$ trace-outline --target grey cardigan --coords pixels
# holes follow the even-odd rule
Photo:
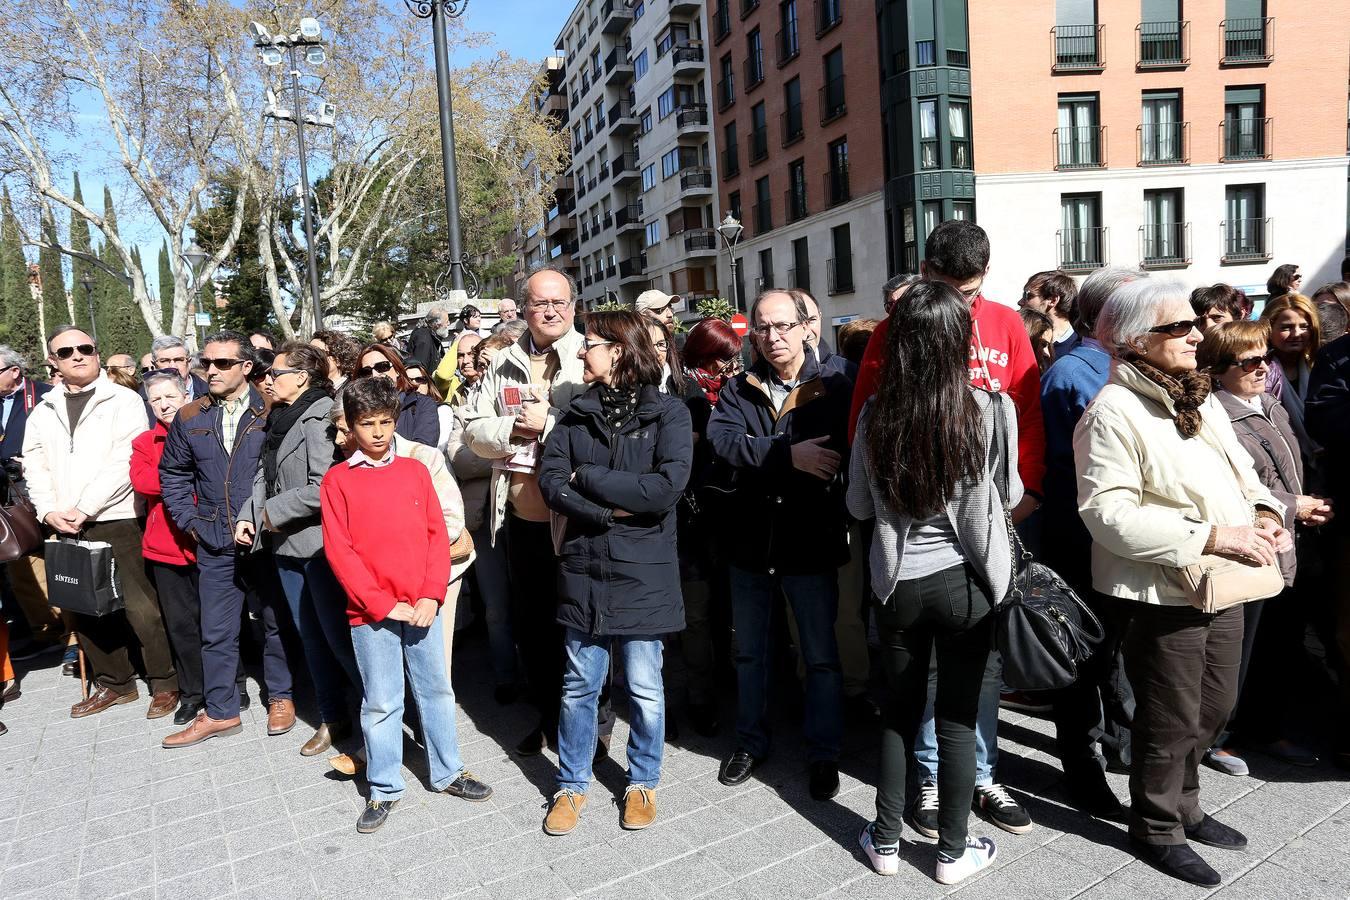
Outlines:
[[[976,482],[960,481],[945,508],[966,559],[983,578],[995,603],[1001,603],[1011,582],[1012,554],[1006,521],[994,477],[995,468],[1001,469],[1002,462],[997,451],[987,454],[986,473]],[[860,415],[851,459],[847,497],[848,510],[857,520],[876,519],[869,559],[873,593],[883,602],[888,602],[900,581],[899,574],[913,519],[892,509],[886,494],[875,478],[865,439],[873,400],[868,399]],[[1017,426],[1014,405],[1006,400],[1001,405],[1008,432],[1009,507],[1015,506],[1023,497],[1023,488],[1017,468]],[[996,413],[989,392],[972,388],[977,404],[982,411],[986,446],[993,445]]]
[[[299,420],[285,436],[278,453],[277,494],[268,498],[264,469],[261,463],[254,478],[251,497],[240,511],[239,520],[253,521],[257,530],[256,549],[264,538],[264,515],[275,531],[270,533],[271,547],[277,555],[308,559],[322,552],[322,536],[320,520],[320,486],[323,478],[337,457],[334,426],[328,418],[334,402],[331,398],[321,397],[308,407]]]

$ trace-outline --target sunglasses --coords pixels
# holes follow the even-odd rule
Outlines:
[[[368,366],[363,366],[358,369],[358,377],[369,377],[374,373],[384,374],[390,372],[393,368],[393,363],[387,360]]]
[[[295,374],[303,371],[303,370],[288,368],[270,368],[263,373],[274,380],[288,374]]]
[[[1149,329],[1150,333],[1164,334],[1172,338],[1181,338],[1190,334],[1191,330],[1198,328],[1197,322],[1194,318],[1156,326]]]
[[[428,384],[430,381],[430,377],[424,376],[407,376],[409,381],[415,384],[422,385]]]
[[[78,351],[80,355],[86,357],[95,355],[96,349],[95,344],[80,344],[59,348],[53,351],[53,355],[58,359],[63,360],[68,360]]]
[[[1237,360],[1233,363],[1233,367],[1241,369],[1245,373],[1250,374],[1254,372],[1264,364],[1269,364],[1274,354],[1268,353],[1263,355],[1244,358]]]
[[[201,358],[202,369],[208,371],[214,367],[221,371],[228,371],[246,361],[245,360],[228,358]]]

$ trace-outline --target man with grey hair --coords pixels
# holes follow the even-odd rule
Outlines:
[[[1130,765],[1130,732],[1134,706],[1133,695],[1124,673],[1121,645],[1128,620],[1129,606],[1093,592],[1090,563],[1092,541],[1078,513],[1077,485],[1073,445],[1074,430],[1087,407],[1106,384],[1110,373],[1110,357],[1094,336],[1098,314],[1112,294],[1124,285],[1149,276],[1140,269],[1108,266],[1086,277],[1078,290],[1074,325],[1083,342],[1055,361],[1042,378],[1041,401],[1046,433],[1046,457],[1043,558],[1094,609],[1106,630],[1106,639],[1072,686],[1051,694],[1052,713],[1057,729],[1057,747],[1072,802],[1083,810],[1097,816],[1118,817],[1122,808],[1106,782],[1098,741],[1113,756],[1112,764]]]
[[[516,302],[513,298],[504,298],[499,300],[497,310],[500,324],[512,321],[517,321],[519,317]]]
[[[433,372],[444,356],[444,340],[449,336],[450,318],[449,313],[438,304],[429,308],[422,321],[409,335],[405,357],[408,364],[419,363],[426,372]]]
[[[176,371],[188,386],[188,402],[207,395],[208,391],[205,381],[190,372],[192,359],[184,341],[180,336],[166,335],[153,339],[151,347],[152,362],[156,369]],[[140,393],[145,396],[144,389]]]

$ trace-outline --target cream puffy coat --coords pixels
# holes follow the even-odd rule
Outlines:
[[[1199,562],[1213,526],[1252,525],[1257,506],[1283,516],[1284,507],[1258,479],[1250,456],[1242,447],[1220,402],[1211,395],[1201,407],[1203,426],[1199,436],[1183,440],[1172,419],[1174,407],[1166,392],[1127,363],[1115,362],[1108,383],[1088,407],[1075,430],[1073,439],[1080,515],[1092,537],[1093,588],[1104,594],[1159,605],[1188,605],[1178,569]]]

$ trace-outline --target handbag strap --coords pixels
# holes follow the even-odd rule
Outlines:
[[[989,452],[994,472],[994,480],[1003,513],[1010,544],[1011,572],[1009,599],[1017,601],[1023,594],[1019,579],[1024,566],[1032,561],[1032,554],[1026,550],[1014,525],[1008,503],[1008,496],[1010,488],[1010,439],[1004,415],[1004,398],[1001,392],[990,391],[989,395],[994,416],[994,436]]]

